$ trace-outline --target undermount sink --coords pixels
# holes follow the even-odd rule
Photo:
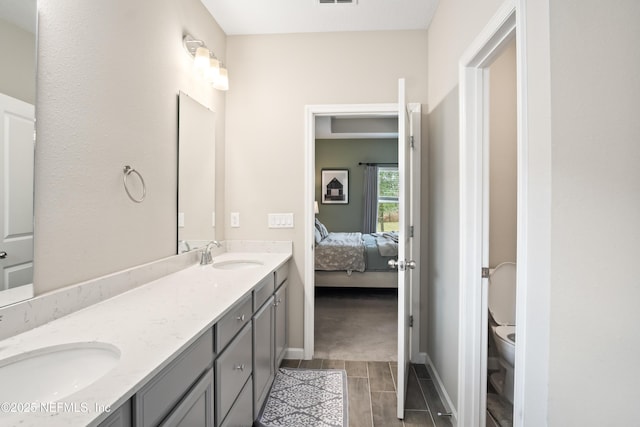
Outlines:
[[[54,402],[66,397],[90,385],[105,375],[116,366],[120,358],[120,351],[114,346],[109,344],[96,342],[83,342],[50,346],[31,351],[0,360],[0,384],[7,385],[0,388],[0,402]]]
[[[253,260],[229,260],[227,261],[213,262],[213,267],[215,268],[227,270],[237,270],[253,268],[263,265],[263,263],[259,261]]]

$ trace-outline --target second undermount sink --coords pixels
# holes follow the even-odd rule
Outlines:
[[[229,260],[225,261],[213,262],[213,267],[218,269],[231,270],[238,270],[254,268],[263,265],[263,263],[259,261],[255,260]]]
[[[0,387],[0,402],[54,402],[66,397],[90,385],[105,375],[116,366],[120,358],[120,351],[114,346],[109,344],[96,342],[81,342],[45,347],[0,360],[0,384],[11,386]]]

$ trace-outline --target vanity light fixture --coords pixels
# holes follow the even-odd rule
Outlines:
[[[185,49],[194,59],[194,66],[198,72],[202,74],[206,80],[212,84],[215,89],[227,91],[229,87],[228,77],[228,73],[222,62],[218,60],[213,52],[206,47],[204,41],[193,38],[191,35],[187,34],[183,38],[183,45]]]
[[[224,67],[222,63],[221,64],[218,73],[218,78],[213,81],[213,87],[219,90],[226,91],[229,89],[228,72],[226,68]]]

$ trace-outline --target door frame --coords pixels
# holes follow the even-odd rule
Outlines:
[[[459,309],[458,426],[486,426],[486,390],[488,322],[487,293],[487,280],[481,278],[484,248],[487,237],[485,223],[487,219],[488,193],[486,189],[488,174],[488,67],[506,44],[515,37],[517,49],[517,226],[517,305],[516,331],[517,335],[514,402],[514,426],[524,426],[525,381],[526,315],[527,276],[528,262],[527,252],[528,208],[527,190],[528,186],[527,93],[526,65],[525,11],[521,0],[510,0],[505,2],[461,57],[459,64],[460,104],[460,151],[459,155],[460,179],[460,257],[459,274],[460,280]]]
[[[364,115],[397,116],[398,110],[397,102],[387,104],[341,104],[305,105],[305,168],[304,213],[303,224],[305,224],[304,251],[304,316],[303,339],[303,359],[308,360],[312,358],[314,353],[315,295],[314,263],[314,248],[315,238],[313,227],[308,226],[314,223],[315,215],[314,209],[315,193],[315,141],[316,137],[315,122],[316,116],[353,116]],[[415,326],[411,329],[411,361],[419,360],[420,334],[420,312],[419,308],[420,298],[420,264],[418,259],[416,267],[412,272],[411,303]],[[414,185],[412,193],[414,201],[411,214],[414,219],[420,217],[420,133],[414,137],[414,162],[413,179]],[[420,233],[419,221],[414,221],[414,237],[412,241],[412,254],[420,255],[419,249]],[[420,104],[409,104],[411,112],[420,111]]]

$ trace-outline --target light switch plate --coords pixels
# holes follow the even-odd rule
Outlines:
[[[230,215],[230,223],[232,228],[236,228],[240,227],[240,214],[237,212],[231,212]]]
[[[274,213],[272,214],[268,214],[268,228],[294,228],[294,222],[293,213]]]

